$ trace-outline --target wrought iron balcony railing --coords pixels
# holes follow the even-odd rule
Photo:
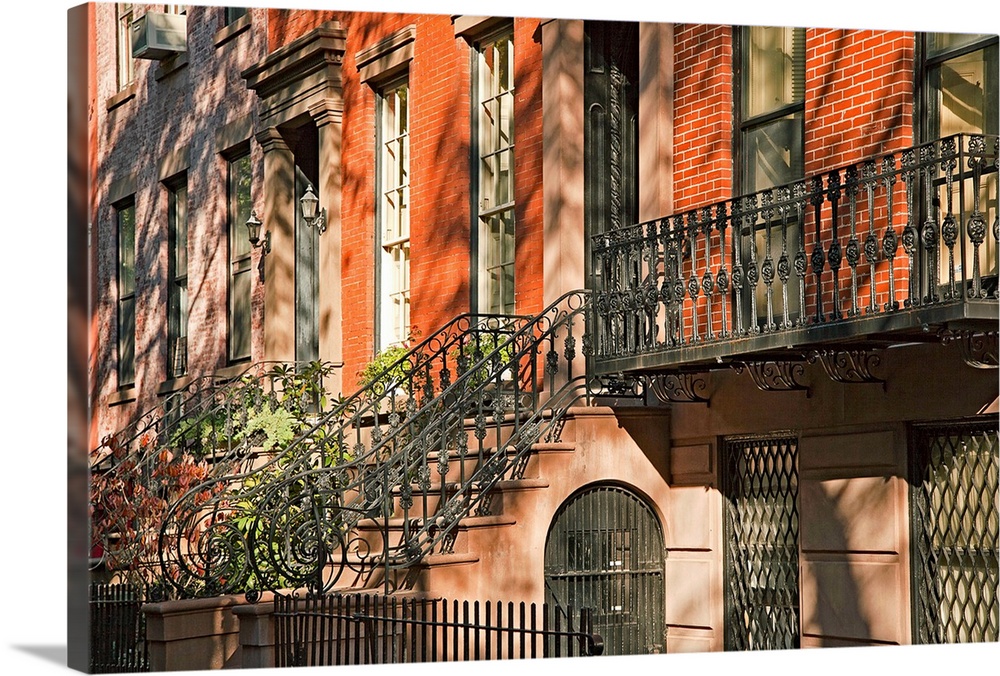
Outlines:
[[[595,320],[595,366],[598,373],[701,368],[754,354],[864,340],[893,342],[968,329],[995,336],[997,316],[998,231],[997,210],[997,140],[996,136],[958,135],[843,167],[800,181],[592,237]]]

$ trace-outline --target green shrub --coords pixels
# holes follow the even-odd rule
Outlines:
[[[360,388],[370,387],[375,397],[381,397],[392,388],[400,387],[408,394],[412,394],[412,379],[407,377],[412,366],[409,360],[395,363],[409,353],[409,349],[404,346],[394,346],[379,352],[358,374]]]
[[[469,377],[466,382],[468,387],[478,387],[488,382],[495,380],[497,368],[510,362],[514,355],[514,345],[511,334],[499,334],[495,332],[482,330],[476,334],[459,349],[455,350],[451,356],[460,365],[459,372],[459,377],[477,363],[499,349],[498,353],[493,360],[485,364]]]

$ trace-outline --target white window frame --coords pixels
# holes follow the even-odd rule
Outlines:
[[[376,167],[378,207],[377,257],[379,298],[378,305],[377,347],[379,351],[404,344],[410,334],[410,271],[409,156],[409,79],[404,75],[381,86],[377,91],[376,117],[377,131],[377,146]]]
[[[119,91],[125,88],[135,80],[135,69],[131,46],[131,25],[134,18],[134,3],[115,3],[116,19],[116,59],[117,85]]]
[[[476,210],[477,258],[475,270],[479,311],[485,313],[510,314],[515,311],[515,240],[514,146],[514,51],[513,28],[510,24],[477,40],[474,53],[474,140],[476,151]],[[503,57],[503,50],[499,46],[506,42],[506,70],[491,68],[490,64]]]

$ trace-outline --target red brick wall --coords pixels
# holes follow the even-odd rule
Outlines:
[[[94,53],[96,78],[96,217],[92,234],[95,251],[95,311],[97,341],[92,358],[95,387],[95,419],[91,434],[100,437],[123,426],[137,414],[150,409],[159,401],[158,390],[166,378],[167,218],[167,190],[160,181],[160,162],[174,150],[187,146],[191,152],[187,177],[188,195],[189,307],[188,370],[191,374],[205,373],[226,365],[227,279],[226,163],[216,145],[216,130],[237,119],[254,113],[257,95],[247,89],[239,73],[265,55],[264,10],[253,10],[250,29],[217,47],[214,34],[223,26],[222,7],[191,7],[188,15],[188,65],[163,76],[160,62],[136,58],[135,96],[113,106],[117,94],[114,3],[97,3]],[[106,400],[117,392],[117,214],[107,195],[110,188],[123,179],[134,179],[136,226],[136,359],[135,400],[109,406]],[[260,252],[253,252],[253,359],[263,359],[263,282],[256,273]],[[250,142],[254,172],[251,193],[258,208],[262,197],[263,165],[260,145]],[[156,6],[136,5],[135,17]]]
[[[806,29],[805,178],[822,175],[825,186],[829,170],[867,158],[901,150],[913,144],[914,60],[914,34],[896,31]],[[733,143],[734,126],[732,28],[723,26],[678,24],[675,28],[675,63],[674,178],[676,211],[683,212],[731,198],[734,183]],[[889,300],[889,262],[883,261],[875,269],[876,299],[880,305]],[[859,305],[869,303],[871,270],[865,262],[858,267]],[[849,271],[846,261],[841,266],[838,290],[841,308],[850,302]],[[907,272],[904,255],[894,259],[894,280],[897,291],[904,287]],[[823,283],[823,305],[827,312],[833,309],[833,282],[828,266]],[[900,233],[904,193],[901,181],[895,188],[895,228]],[[842,200],[838,233],[843,248],[849,235],[846,200]],[[814,246],[814,214],[810,206],[807,219],[806,251],[811,253]],[[862,241],[867,234],[866,206],[862,198],[858,205]],[[824,229],[831,228],[831,209],[827,202],[821,214]],[[885,200],[875,208],[876,223],[885,223]],[[702,331],[707,320],[703,298],[699,299],[699,312]],[[815,298],[807,298],[807,313],[813,313]],[[711,267],[716,270],[721,262],[714,254]],[[692,317],[689,306],[684,319],[690,324]],[[824,235],[824,250],[829,246],[829,234]],[[685,280],[690,274],[690,263],[685,264]],[[885,230],[881,225],[876,231],[880,238]],[[718,234],[713,235],[714,246],[718,246]]]
[[[322,23],[338,18],[337,13],[331,10],[305,10],[267,9],[267,51],[270,53],[300,37]]]
[[[216,129],[257,109],[257,99],[239,75],[244,69],[326,21],[337,19],[348,35],[343,71],[342,176],[342,248],[344,389],[353,390],[356,373],[372,358],[374,349],[375,191],[374,92],[360,80],[355,55],[405,26],[415,24],[414,57],[410,65],[411,187],[411,319],[416,337],[428,335],[458,313],[470,310],[470,47],[464,39],[456,38],[450,16],[266,9],[254,10],[250,29],[217,47],[213,36],[222,27],[220,9],[194,8],[189,15],[189,66],[157,80],[158,62],[137,61],[139,87],[135,98],[110,111],[102,104],[115,93],[113,5],[106,5],[95,42],[98,113],[100,195],[126,174],[136,179],[137,255],[137,402],[102,409],[96,429],[108,433],[157,401],[157,388],[165,380],[166,193],[158,178],[158,162],[173,148],[189,144],[192,157],[188,180],[191,311],[189,345],[190,372],[206,372],[225,365],[227,308],[225,213],[211,205],[225,204],[226,164],[215,146]],[[542,193],[541,46],[538,20],[515,20],[515,137],[517,213],[517,311],[539,311],[542,294]],[[98,210],[96,283],[99,333],[94,351],[96,399],[104,400],[115,393],[115,211],[105,198]],[[255,275],[253,358],[262,360],[263,283]],[[255,201],[263,195],[263,164],[260,146],[251,141]]]
[[[414,57],[409,67],[411,280],[411,324],[416,341],[430,334],[454,316],[470,309],[470,188],[471,57],[468,42],[455,36],[451,18],[439,15],[315,12],[270,10],[268,37],[272,49],[307,32],[323,21],[336,18],[348,35],[342,74],[344,103],[342,157],[342,255],[344,390],[352,391],[356,375],[373,356],[375,343],[375,95],[371,86],[360,81],[355,55],[407,25],[415,25]],[[542,189],[541,49],[537,20],[519,19],[515,21],[515,193],[517,200],[516,304],[519,312],[537,312],[542,304]]]
[[[733,179],[732,139],[733,125],[732,27],[700,24],[678,24],[675,29],[674,170],[674,203],[676,211],[683,211],[728,198],[731,194]]]
[[[520,314],[537,314],[543,307],[543,215],[544,201],[542,177],[543,149],[542,86],[542,54],[540,21],[533,19],[518,19],[514,21],[515,85],[515,196],[517,205],[515,211],[516,233],[515,300],[516,312]]]
[[[913,142],[914,65],[914,34],[895,31],[812,29],[807,31],[805,131],[805,174],[810,177],[853,163],[909,147]],[[876,300],[880,306],[889,301],[889,263],[883,260],[875,269]],[[864,307],[869,302],[871,270],[866,262],[858,266],[859,304]],[[840,308],[847,307],[851,300],[848,280],[850,271],[845,260],[841,268],[838,292]],[[907,271],[905,256],[899,255],[893,263],[896,289],[904,288]],[[833,277],[828,273],[823,282],[823,304],[828,313],[834,306]],[[838,235],[843,246],[850,234],[848,223],[843,220],[847,211],[846,204],[841,207]],[[867,205],[862,193],[858,206],[862,219],[860,227],[866,228]],[[876,224],[885,222],[884,201],[879,201],[875,211]],[[832,217],[830,205],[826,203],[822,213],[823,222],[829,229]],[[898,206],[904,202],[903,184],[898,182],[894,202]],[[815,241],[813,226],[807,230],[806,247],[811,252]],[[897,209],[894,220],[897,233],[902,230],[901,209]],[[879,227],[876,234],[881,237],[885,228]],[[863,240],[866,233],[862,231],[858,236]]]
[[[805,169],[807,177],[870,156],[902,149],[912,144],[914,59],[914,34],[895,31],[808,29],[806,36]],[[675,36],[675,205],[679,212],[730,197],[733,183],[733,60],[731,27],[696,24],[677,24]]]
[[[808,29],[806,39],[807,56],[806,69],[805,144],[806,148],[805,167],[806,175],[811,175],[871,156],[912,146],[913,85],[914,73],[914,34],[886,31],[827,29]]]

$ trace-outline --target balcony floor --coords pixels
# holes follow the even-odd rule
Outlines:
[[[595,362],[596,371],[601,375],[635,372],[661,372],[704,371],[743,361],[800,360],[813,351],[834,349],[839,350],[882,348],[901,344],[921,342],[941,342],[943,330],[968,330],[986,332],[997,332],[999,315],[997,299],[961,300],[927,306],[867,315],[818,324],[728,338],[690,342],[677,346],[662,345],[658,348],[624,356],[598,358]]]

